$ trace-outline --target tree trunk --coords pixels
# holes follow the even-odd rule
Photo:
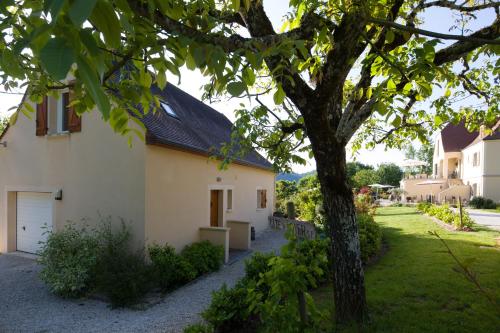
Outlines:
[[[317,170],[323,196],[328,231],[332,241],[333,269],[333,279],[336,323],[340,325],[356,322],[360,323],[364,322],[367,316],[367,310],[364,281],[364,273],[361,258],[360,246],[353,194],[347,180],[346,165],[346,154],[345,145],[341,143],[332,143],[331,137],[327,140],[314,140],[313,147],[317,164]]]

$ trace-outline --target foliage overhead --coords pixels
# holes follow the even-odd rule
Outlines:
[[[0,6],[0,78],[5,90],[27,85],[30,98],[39,102],[44,94],[56,94],[63,88],[72,87],[75,92],[75,108],[80,114],[96,106],[115,131],[129,135],[144,135],[130,124],[137,121],[126,112],[159,107],[158,97],[151,93],[152,84],[162,88],[170,81],[177,82],[181,74],[178,68],[199,69],[209,82],[205,87],[205,98],[216,98],[227,95],[235,98],[254,97],[256,102],[252,107],[244,105],[236,111],[237,119],[235,137],[239,142],[265,149],[276,165],[285,169],[293,162],[303,162],[302,153],[311,151],[307,138],[312,133],[305,120],[315,111],[307,109],[310,100],[342,99],[341,108],[318,111],[317,119],[332,123],[338,141],[346,143],[359,133],[353,147],[359,148],[363,140],[370,139],[371,144],[388,139],[389,146],[397,146],[409,139],[419,138],[424,141],[428,132],[450,120],[466,119],[469,126],[492,121],[498,116],[500,39],[499,34],[498,1],[350,0],[346,1],[292,0],[281,31],[277,34],[265,13],[262,1],[252,0],[211,1],[157,0],[44,0],[3,0]],[[420,30],[423,14],[436,8],[447,8],[457,21],[449,34]],[[475,32],[469,28],[478,10],[495,11],[498,17]],[[471,107],[456,111],[453,102],[474,95]],[[427,100],[436,112],[429,112],[421,106]],[[271,104],[261,96],[271,94]],[[28,105],[20,111],[33,112]],[[231,151],[229,144],[222,152]]]

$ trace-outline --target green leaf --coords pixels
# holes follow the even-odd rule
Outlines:
[[[240,0],[231,0],[231,6],[234,11],[239,11],[240,5]]]
[[[394,81],[393,81],[391,77],[387,82],[387,89],[392,91],[396,89],[396,85]]]
[[[412,87],[413,87],[411,82],[407,82],[409,83],[406,83],[403,89],[403,93],[406,94],[407,94],[411,91]]]
[[[113,7],[110,3],[106,1],[100,0],[96,4],[94,9],[89,19],[94,26],[103,34],[106,42],[110,47],[114,48],[118,48],[121,42],[120,38],[121,30],[121,26]]]
[[[286,96],[286,95],[281,85],[282,84],[278,84],[277,91],[274,93],[273,98],[275,104],[278,105],[282,104]]]
[[[371,87],[368,87],[366,91],[366,98],[369,99],[371,98],[373,92]]]
[[[43,66],[47,72],[51,75],[54,80],[61,80],[65,79],[69,70],[71,66],[75,61],[75,56],[73,50],[69,47],[67,45],[65,40],[59,37],[57,37],[49,40],[44,47],[40,50],[40,58]]]
[[[246,89],[246,85],[243,82],[239,81],[235,81],[237,82],[232,82],[227,85],[227,90],[231,95],[236,97],[241,95],[245,90]]]
[[[156,80],[156,82],[159,88],[162,90],[164,89],[167,83],[167,81],[166,74],[164,70],[160,70],[157,75]]]
[[[77,63],[79,75],[87,90],[92,98],[96,104],[99,110],[102,114],[104,119],[107,120],[109,119],[110,111],[110,103],[101,86],[95,71],[91,67],[88,63],[86,59],[81,56],[77,57]]]
[[[56,21],[59,15],[66,0],[46,0],[44,3],[44,10],[47,14],[49,11],[53,20]]]
[[[75,25],[79,27],[85,22],[92,12],[96,4],[97,0],[75,0],[70,7],[69,12],[69,16],[71,20]]]

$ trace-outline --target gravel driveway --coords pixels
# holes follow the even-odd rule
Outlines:
[[[212,291],[218,289],[224,283],[232,286],[244,273],[244,260],[239,260],[232,264],[224,266],[221,270],[198,280],[166,296],[160,303],[142,311],[138,310],[123,309],[111,310],[106,303],[96,300],[65,300],[52,295],[38,278],[39,267],[33,259],[22,257],[16,254],[5,254],[0,256],[0,333],[21,332],[135,332],[181,332],[184,327],[200,320],[199,313],[209,304]],[[282,232],[269,230],[259,235],[256,241],[252,243],[253,250],[263,252],[276,251],[286,242]]]

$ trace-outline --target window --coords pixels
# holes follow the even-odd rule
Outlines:
[[[263,189],[258,189],[257,192],[257,208],[260,209],[265,209],[267,206],[267,190]]]
[[[81,118],[75,113],[74,108],[70,106],[71,92],[63,92],[59,97],[46,96],[41,103],[37,105],[36,114],[36,136],[43,136],[49,134],[55,134],[71,132],[81,132]]]
[[[473,166],[479,166],[480,163],[479,158],[479,152],[475,152],[477,153],[474,153],[473,158]]]
[[[178,117],[174,110],[172,108],[168,103],[161,101],[163,102],[160,102],[162,108],[168,115],[177,119],[178,119]]]
[[[227,210],[232,210],[233,206],[233,191],[232,189],[228,189],[227,192]]]

